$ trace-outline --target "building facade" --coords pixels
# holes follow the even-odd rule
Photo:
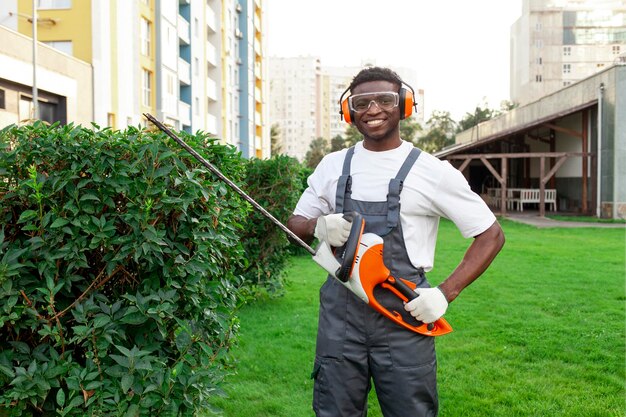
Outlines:
[[[511,57],[510,92],[512,101],[524,105],[601,71],[622,59],[626,56],[626,0],[523,0],[522,15],[511,28]]]
[[[267,98],[263,0],[39,0],[37,34],[38,40],[90,64],[93,69],[93,121],[102,126],[117,128],[145,123],[142,113],[148,112],[176,128],[190,132],[205,131],[238,148],[244,157],[268,157],[270,152]],[[32,36],[32,0],[9,0],[0,7],[0,15],[12,16],[11,20],[0,18],[0,23],[27,36]]]
[[[64,124],[71,122],[87,125],[93,120],[93,74],[91,65],[46,45],[37,45],[38,61],[36,78],[39,119],[51,123],[58,121]],[[34,117],[33,92],[32,38],[26,36],[0,25],[0,38],[2,42],[0,49],[0,128],[8,125],[26,122]]]

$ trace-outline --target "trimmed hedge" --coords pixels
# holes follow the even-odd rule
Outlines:
[[[235,311],[243,295],[265,288],[276,293],[282,286],[281,272],[285,262],[286,239],[276,236],[276,227],[263,225],[239,196],[200,167],[194,159],[163,134],[130,128],[122,132],[108,129],[36,124],[29,126],[4,128],[0,133],[0,407],[13,416],[32,415],[82,416],[87,415],[191,415],[204,408],[223,377],[238,327]],[[259,195],[279,195],[275,202],[290,210],[301,190],[294,162],[280,157],[268,162],[244,160],[234,149],[202,134],[190,135],[180,131],[180,136],[232,180],[255,188]],[[281,188],[262,188],[265,181],[276,182]],[[263,174],[266,168],[280,173]]]
[[[242,235],[244,247],[249,259],[254,260],[243,272],[244,284],[247,292],[256,297],[265,292],[273,296],[281,295],[285,285],[283,273],[285,269],[293,247],[289,242],[285,233],[255,209],[247,219],[245,231]],[[302,167],[295,158],[279,155],[267,160],[251,159],[248,163],[245,188],[250,196],[284,225],[293,210],[303,189],[300,177]]]

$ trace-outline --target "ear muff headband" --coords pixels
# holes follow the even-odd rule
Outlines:
[[[348,99],[343,99],[343,98],[349,90],[349,87],[341,94],[340,99],[340,103],[341,107],[340,112],[339,112],[343,120],[345,120],[348,124],[352,124],[353,119],[354,121],[354,116],[352,111],[350,110],[349,106]]]
[[[404,119],[411,116],[414,107],[417,107],[414,97],[414,91],[412,87],[403,82],[399,92],[399,107],[401,119]],[[352,124],[354,118],[354,112],[350,109],[347,97],[343,98],[349,90],[349,86],[340,96],[340,102],[341,108],[339,112],[341,116],[348,124]]]

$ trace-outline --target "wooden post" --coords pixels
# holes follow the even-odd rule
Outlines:
[[[582,212],[586,215],[588,212],[588,204],[587,200],[588,196],[588,158],[584,156],[582,158]],[[582,114],[582,152],[585,153],[588,151],[588,110],[585,109]]]
[[[507,170],[507,158],[502,156],[501,161],[501,180],[502,178],[501,185],[501,215],[505,218],[507,210],[506,204],[507,194],[507,179],[508,175]]]
[[[546,170],[546,157],[542,156],[539,160],[539,217],[546,217],[546,208],[545,204],[546,196],[544,195],[546,191],[546,184],[543,180]]]

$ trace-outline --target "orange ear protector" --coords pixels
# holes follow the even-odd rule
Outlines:
[[[401,119],[404,119],[412,115],[413,107],[417,107],[414,97],[414,91],[411,86],[403,82],[399,92],[399,106]],[[350,108],[348,101],[348,97],[343,98],[349,90],[349,86],[342,94],[339,101],[341,106],[339,114],[348,124],[352,124],[355,117],[354,113]]]

